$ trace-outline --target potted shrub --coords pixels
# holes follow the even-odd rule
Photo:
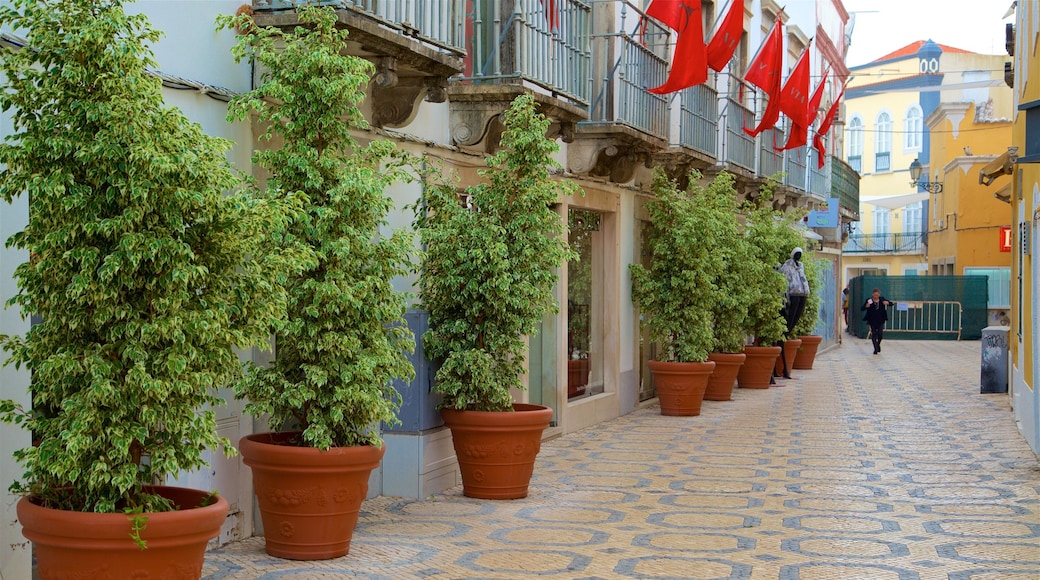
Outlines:
[[[657,342],[664,360],[650,361],[649,366],[664,415],[698,415],[708,377],[716,365],[707,358],[716,346],[713,305],[722,298],[715,283],[725,265],[719,249],[723,242],[718,214],[713,210],[711,197],[700,183],[696,172],[691,176],[689,192],[680,192],[659,168],[654,174],[651,186],[655,198],[646,204],[649,220],[644,251],[650,255],[649,268],[639,264],[630,264],[633,300],[639,308],[642,319],[648,327],[651,340]],[[711,187],[724,188],[726,177],[720,177]]]
[[[278,241],[293,247],[303,246],[309,259],[304,271],[283,281],[288,294],[287,319],[275,331],[276,358],[269,366],[252,368],[238,386],[237,395],[249,401],[245,410],[256,416],[268,416],[275,432],[249,435],[239,443],[246,464],[251,467],[269,554],[290,559],[327,559],[346,555],[372,470],[378,466],[384,451],[378,430],[379,422],[394,423],[401,398],[391,384],[394,377],[409,380],[414,371],[406,355],[415,343],[404,322],[405,296],[395,291],[392,280],[409,272],[412,237],[402,230],[385,236],[380,232],[394,203],[383,191],[404,177],[407,158],[388,141],[374,141],[362,148],[351,136],[351,130],[365,127],[359,108],[374,67],[362,58],[340,54],[348,34],[336,28],[337,14],[330,8],[300,7],[300,26],[289,32],[253,27],[246,16],[221,18],[222,26],[249,30],[233,50],[237,59],[253,59],[261,74],[259,87],[231,101],[230,117],[247,120],[252,114],[263,129],[260,139],[273,145],[255,153],[254,163],[270,172],[266,191],[276,199],[288,192],[303,192],[305,218],[292,225]]]
[[[754,258],[749,269],[748,286],[753,289],[754,297],[750,302],[746,332],[753,337],[753,344],[744,348],[747,358],[738,375],[738,386],[745,388],[768,388],[777,358],[782,347],[774,345],[783,341],[786,330],[786,323],[782,313],[787,285],[785,277],[777,269],[787,258],[790,251],[798,242],[799,236],[793,228],[795,216],[772,209],[772,197],[777,183],[772,177],[762,188],[756,200],[746,203],[744,208],[746,220],[745,232]]]
[[[823,337],[814,333],[821,319],[820,314],[822,303],[821,294],[823,289],[824,259],[817,257],[813,252],[808,252],[803,258],[806,277],[809,283],[810,291],[806,303],[805,312],[794,328],[792,334],[799,338],[802,342],[793,363],[793,368],[800,370],[811,370],[819,347]]]
[[[0,147],[0,197],[9,202],[20,194],[29,196],[29,224],[7,242],[31,256],[16,271],[20,291],[12,302],[38,320],[26,336],[0,337],[10,362],[31,372],[33,409],[22,409],[10,401],[0,402],[0,420],[23,424],[38,444],[15,453],[25,472],[11,490],[25,494],[17,506],[24,535],[33,541],[41,578],[103,577],[200,577],[206,543],[217,536],[227,514],[227,502],[211,492],[158,485],[173,475],[205,466],[203,452],[231,445],[216,435],[213,407],[221,403],[213,389],[236,382],[241,370],[233,347],[266,344],[270,324],[282,315],[287,298],[275,282],[291,259],[268,251],[263,231],[282,231],[295,213],[292,200],[261,200],[236,189],[240,182],[225,159],[230,143],[209,136],[177,110],[164,106],[160,80],[147,71],[156,66],[148,45],[159,39],[145,17],[126,15],[122,2],[13,0],[0,10],[0,26],[25,33],[32,48],[5,52],[0,62],[5,80],[0,105],[13,116],[14,131]]]
[[[487,168],[480,172],[486,182],[465,189],[465,204],[454,184],[430,177],[416,219],[426,251],[422,261],[420,286],[422,307],[429,311],[429,328],[423,339],[426,354],[439,364],[434,389],[442,395],[441,414],[451,431],[466,496],[501,500],[525,497],[543,432],[553,417],[549,407],[512,403],[511,390],[522,390],[527,336],[537,331],[545,313],[557,310],[553,290],[557,282],[556,270],[574,253],[569,249],[562,220],[552,206],[577,189],[568,181],[550,179],[549,169],[559,167],[550,156],[559,146],[545,137],[550,121],[536,111],[533,97],[521,94],[506,112],[500,150],[486,160]]]
[[[731,399],[737,376],[746,356],[743,350],[746,341],[749,307],[756,298],[755,287],[748,282],[754,275],[752,250],[738,218],[734,176],[722,171],[700,195],[701,202],[713,213],[713,229],[719,236],[719,245],[713,250],[719,253],[725,267],[719,270],[715,282],[717,289],[716,299],[710,306],[714,319],[713,329],[715,340],[715,349],[707,358],[716,365],[708,381],[703,399],[714,401],[727,401]]]

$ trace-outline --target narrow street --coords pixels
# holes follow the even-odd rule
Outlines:
[[[381,497],[365,503],[349,556],[327,562],[292,562],[266,556],[261,538],[253,538],[208,554],[204,579],[426,578],[431,579],[544,577],[577,579],[612,578],[861,579],[1031,579],[1040,578],[1040,462],[1017,433],[1006,394],[979,394],[980,342],[885,341],[882,354],[873,357],[870,342],[845,336],[845,344],[818,356],[814,371],[795,371],[794,379],[767,390],[737,389],[730,402],[705,402],[700,417],[661,417],[656,406],[544,443],[528,498],[516,501],[477,501],[462,497],[461,487],[423,501]]]

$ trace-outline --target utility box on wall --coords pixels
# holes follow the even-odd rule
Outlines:
[[[1008,393],[1008,341],[1010,326],[990,326],[983,329],[981,341],[982,346],[981,361],[981,393]]]

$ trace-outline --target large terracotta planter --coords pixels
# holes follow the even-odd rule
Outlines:
[[[774,346],[747,346],[744,350],[746,359],[737,376],[738,386],[742,388],[751,388],[768,389],[774,368],[782,347]]]
[[[801,336],[802,344],[795,358],[793,368],[800,370],[811,370],[820,344],[821,344],[823,337],[816,335],[810,335],[808,336]]]
[[[334,447],[326,451],[291,444],[298,432],[253,434],[240,440],[239,447],[244,463],[252,468],[254,487],[264,527],[266,553],[276,557],[297,560],[318,560],[335,558],[348,554],[360,507],[367,494],[370,474],[379,464],[385,450],[377,446]]]
[[[699,416],[708,379],[715,367],[715,362],[666,362],[650,360],[649,368],[654,378],[654,387],[658,395],[662,415],[671,416]]]
[[[576,397],[585,393],[588,381],[590,368],[589,359],[576,359],[568,360],[568,398]]]
[[[793,364],[799,348],[801,347],[802,341],[799,339],[790,339],[785,341],[784,346],[784,356],[786,360],[788,368],[788,372],[794,368]],[[775,370],[777,376],[784,376],[784,358],[778,358],[775,363]]]
[[[736,383],[737,375],[746,358],[745,353],[713,353],[708,356],[710,361],[715,362],[715,368],[709,377],[704,395],[704,400],[715,401],[729,401],[732,397],[732,393]]]
[[[220,496],[211,496],[211,492],[177,487],[154,486],[153,491],[171,500],[179,507],[177,511],[141,514],[148,519],[140,534],[147,546],[143,551],[131,538],[131,519],[125,513],[99,513],[58,510],[39,506],[29,497],[21,499],[17,505],[17,513],[24,536],[33,542],[40,580],[84,578],[145,578],[179,580],[197,580],[201,577],[207,543],[218,535],[228,513],[228,503]]]
[[[546,406],[516,403],[513,412],[460,411],[453,409],[442,409],[441,414],[452,433],[453,443],[463,482],[464,496],[483,499],[519,499],[527,496],[536,456],[540,450],[542,432],[550,425],[554,410]]]

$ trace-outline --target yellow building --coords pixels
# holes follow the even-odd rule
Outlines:
[[[989,277],[989,296],[987,297],[991,324],[1006,323],[1010,313],[1011,247],[1007,237],[1011,225],[1010,196],[1011,180],[1009,176],[995,176],[984,181],[978,173],[1008,151],[1013,125],[1008,117],[995,117],[993,101],[942,103],[925,121],[931,137],[931,151],[918,182],[931,191],[926,205],[928,272],[936,275],[985,275]],[[934,168],[930,175],[923,172],[925,166]],[[1008,89],[1007,102],[1012,98]]]
[[[1014,122],[1012,143],[1017,147],[1017,163],[1012,167],[1013,181],[1010,193],[1013,231],[1012,248],[1012,301],[1009,343],[1010,350],[1009,379],[1016,422],[1035,453],[1040,451],[1040,397],[1037,392],[1040,381],[1040,371],[1037,364],[1040,354],[1040,271],[1035,264],[1040,251],[1040,237],[1036,233],[1040,223],[1040,82],[1040,58],[1037,53],[1040,30],[1040,5],[1036,2],[1018,2],[1013,43],[1009,51],[1014,57],[1013,68]],[[1000,166],[988,169],[991,174],[1000,173]]]
[[[848,237],[843,248],[844,276],[846,280],[861,274],[906,275],[926,274],[931,270],[927,254],[930,247],[930,231],[940,227],[932,222],[935,201],[924,186],[914,186],[909,167],[916,161],[922,166],[922,181],[942,183],[947,163],[951,161],[945,133],[934,136],[928,130],[925,119],[932,119],[942,104],[963,103],[961,109],[974,111],[974,103],[982,104],[988,119],[1011,118],[1010,90],[1002,84],[1003,57],[977,54],[929,41],[915,42],[867,64],[851,67],[852,78],[846,91],[846,153],[849,164],[861,174],[861,223]],[[933,157],[933,140],[942,142],[943,157]],[[947,120],[956,118],[956,107],[942,114]],[[949,197],[939,200],[949,210]]]

